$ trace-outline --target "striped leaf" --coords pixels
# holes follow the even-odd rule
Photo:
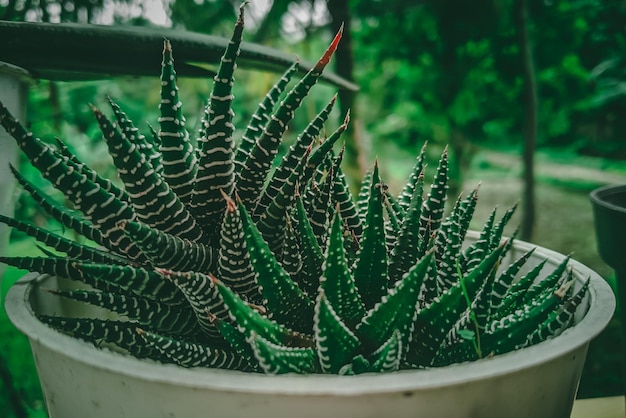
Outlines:
[[[212,272],[215,267],[214,249],[201,243],[194,242],[171,235],[138,222],[128,222],[122,221],[118,225],[136,244],[155,266],[174,270],[187,271],[195,271],[205,273]]]
[[[257,204],[254,210],[255,217],[261,216],[279,193],[284,183],[289,181],[293,174],[299,171],[298,178],[302,175],[303,168],[298,170],[308,159],[309,154],[311,150],[311,146],[325,123],[336,101],[336,95],[333,98],[316,117],[312,120],[289,148],[285,156],[278,165]]]
[[[248,368],[244,359],[239,356],[235,352],[219,348],[206,347],[206,345],[187,341],[183,341],[161,335],[141,329],[137,329],[138,334],[149,346],[154,348],[171,362],[183,367],[207,367],[234,370],[241,370],[246,371]]]
[[[234,114],[231,106],[234,97],[232,93],[233,77],[242,36],[244,23],[243,5],[242,4],[233,34],[221,59],[207,108],[202,134],[198,140],[198,167],[193,190],[192,209],[193,213],[205,230],[212,231],[217,228],[225,207],[225,202],[222,196],[222,192],[231,195],[234,190],[235,183],[234,142],[233,136],[234,127],[232,120]]]
[[[74,267],[83,273],[83,281],[89,278],[111,284],[133,294],[156,301],[178,306],[183,305],[187,305],[188,303],[181,291],[172,283],[163,279],[163,277],[155,271],[139,267],[135,267],[130,265],[113,265],[84,263],[75,263]],[[96,288],[101,288],[97,283]]]
[[[255,272],[250,261],[250,255],[248,251],[240,212],[236,204],[231,198],[224,194],[224,198],[227,205],[226,212],[223,217],[220,233],[220,243],[218,261],[218,276],[220,280],[245,300],[254,303],[261,304],[261,295],[259,290]]]
[[[57,290],[51,292],[59,296],[101,307],[128,317],[132,321],[144,327],[150,327],[160,332],[173,335],[195,335],[199,330],[198,324],[191,310],[165,304],[134,296],[107,292],[80,290],[73,290],[67,291]]]
[[[162,176],[183,204],[188,206],[191,202],[193,187],[198,167],[194,148],[189,138],[189,134],[185,126],[186,122],[182,112],[182,104],[179,97],[177,81],[171,44],[166,38],[164,42],[161,76],[161,98],[159,106],[160,113],[159,122],[160,128],[157,136],[161,158]],[[154,170],[159,172],[157,165],[153,163]]]

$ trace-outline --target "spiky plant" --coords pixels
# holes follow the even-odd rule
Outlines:
[[[327,373],[350,374],[439,366],[486,357],[535,344],[557,334],[570,325],[575,310],[585,294],[586,285],[573,294],[566,260],[551,273],[542,272],[543,265],[525,266],[531,251],[504,268],[501,264],[513,242],[501,235],[514,210],[510,210],[497,222],[494,210],[476,241],[463,245],[476,204],[478,189],[457,200],[447,217],[444,213],[447,191],[447,151],[442,154],[428,194],[424,195],[424,149],[419,156],[405,188],[394,198],[380,177],[377,163],[369,173],[355,202],[341,169],[342,152],[332,150],[349,120],[320,143],[318,139],[335,101],[334,97],[305,128],[278,163],[274,159],[294,113],[329,62],[342,33],[338,34],[315,66],[286,92],[295,67],[289,69],[263,100],[237,145],[233,136],[232,83],[243,27],[242,12],[223,58],[195,141],[190,140],[178,95],[171,45],[165,40],[162,65],[159,134],[142,135],[125,113],[111,100],[113,120],[93,108],[124,188],[98,175],[60,142],[54,147],[33,136],[0,104],[0,123],[12,135],[31,162],[74,206],[69,210],[14,170],[15,176],[36,202],[61,224],[88,239],[86,245],[19,220],[1,216],[0,221],[27,233],[50,248],[43,257],[2,257],[2,262],[24,269],[68,278],[88,285],[88,290],[50,290],[61,297],[99,306],[118,314],[118,319],[78,318],[39,315],[42,321],[61,331],[96,344],[105,341],[135,356],[192,367],[215,367],[267,373]]]

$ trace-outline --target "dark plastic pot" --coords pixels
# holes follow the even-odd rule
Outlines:
[[[598,250],[600,255],[605,262],[615,270],[616,277],[618,308],[622,333],[623,379],[624,391],[626,395],[626,263],[626,185],[609,185],[593,190],[589,196],[593,207],[594,219]]]
[[[626,185],[609,185],[597,189],[591,192],[590,197],[593,206],[596,232],[599,253],[606,263],[616,270],[619,279],[621,274],[621,280],[626,280],[626,236]]]

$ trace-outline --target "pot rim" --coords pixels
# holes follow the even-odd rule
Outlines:
[[[44,346],[53,351],[67,354],[70,350],[76,360],[97,368],[150,381],[155,381],[175,385],[230,392],[242,392],[262,394],[277,393],[288,395],[327,395],[344,396],[370,394],[386,392],[409,392],[417,390],[433,390],[443,386],[465,384],[478,380],[495,377],[533,366],[537,366],[576,350],[588,343],[603,330],[612,317],[615,307],[615,298],[609,285],[595,272],[579,262],[570,260],[576,280],[582,282],[589,277],[589,309],[581,321],[557,337],[533,346],[481,360],[425,370],[407,370],[378,374],[370,373],[353,376],[343,376],[318,374],[302,375],[270,375],[206,368],[187,369],[170,364],[162,364],[147,360],[141,360],[105,349],[97,349],[91,344],[58,332],[38,320],[35,316],[29,302],[31,292],[37,284],[49,276],[36,273],[27,274],[12,286],[7,295],[5,305],[9,317],[16,327],[29,337],[30,341]],[[535,247],[534,255],[549,259],[547,264],[558,265],[566,256],[540,246],[517,240],[513,243],[514,249],[525,252]],[[478,236],[475,232],[470,231],[467,237]]]
[[[613,184],[600,187],[591,191],[589,197],[592,203],[599,206],[609,209],[612,211],[618,212],[626,214],[626,207],[616,205],[606,200],[606,197],[617,194],[626,194],[626,184]]]

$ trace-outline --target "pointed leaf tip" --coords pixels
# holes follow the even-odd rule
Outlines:
[[[236,210],[236,205],[235,201],[226,194],[223,189],[220,188],[220,193],[221,191],[222,196],[226,202],[227,207],[226,208],[227,212],[232,213]]]
[[[170,40],[168,38],[164,38],[164,52],[171,52],[172,50],[172,48]]]
[[[249,1],[243,1],[240,6],[239,8],[239,12],[238,17],[237,24],[243,24],[244,22],[244,8],[248,5]]]
[[[326,65],[329,63],[332,56],[336,50],[339,42],[341,40],[343,33],[343,29],[344,25],[342,24],[334,38],[328,48],[314,67],[314,71],[318,72],[322,72]]]
[[[346,115],[343,122],[342,127],[344,129],[346,129],[349,123],[350,119],[350,109],[348,109],[346,113]]]

